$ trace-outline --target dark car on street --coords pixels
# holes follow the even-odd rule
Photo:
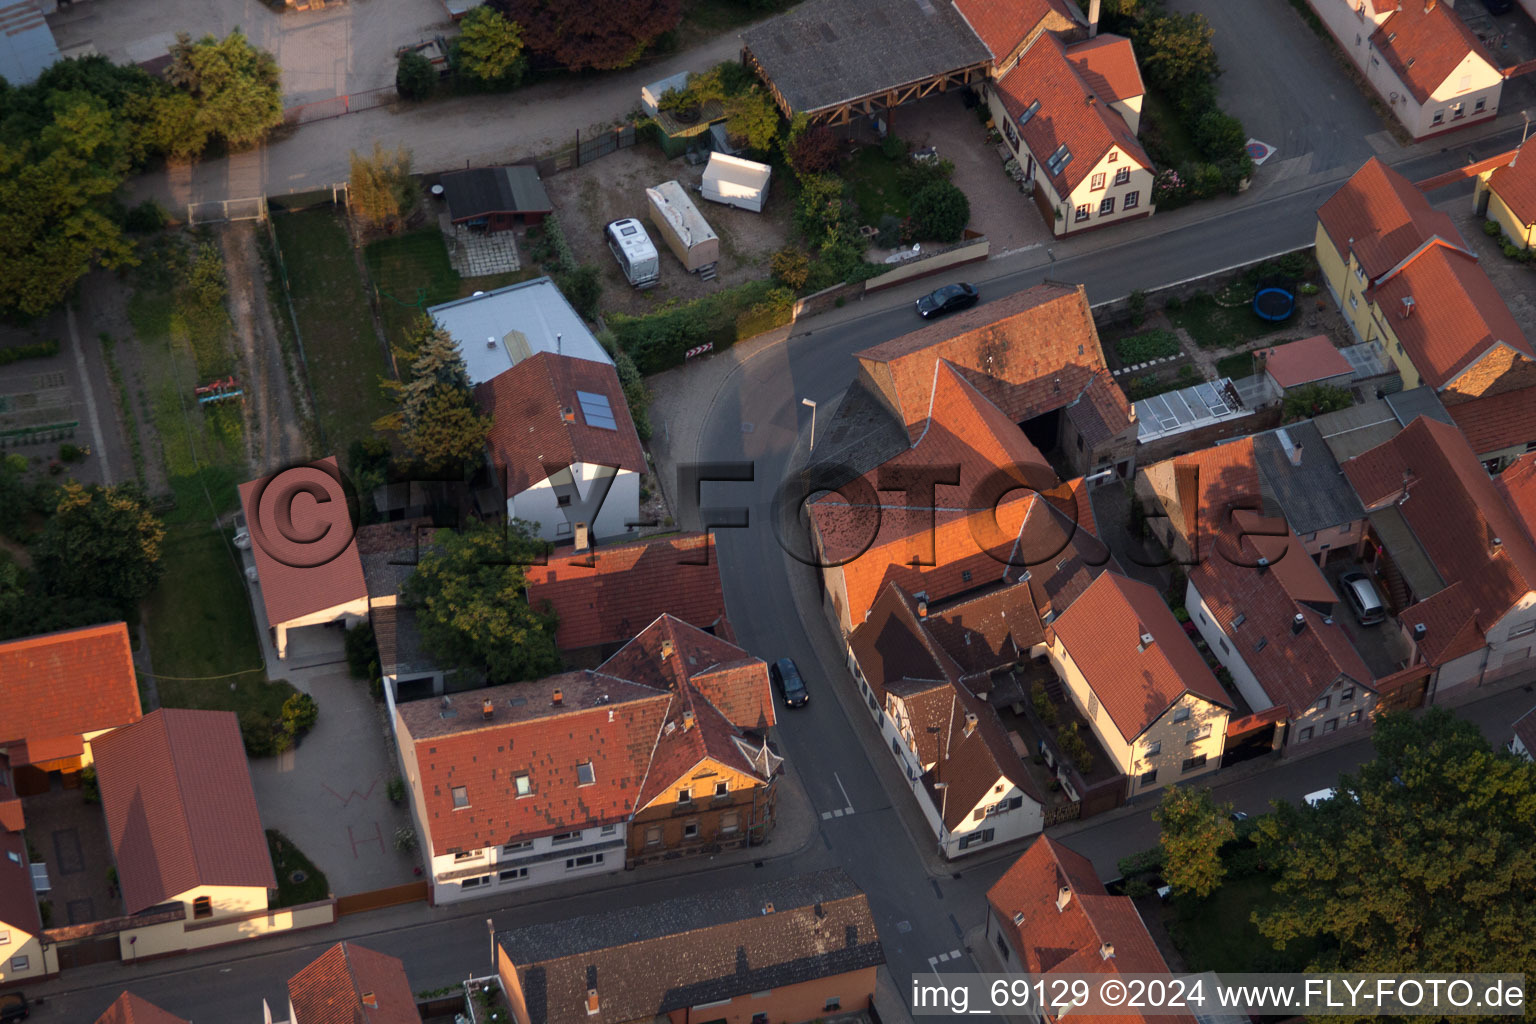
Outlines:
[[[916,307],[919,315],[925,318],[931,318],[974,306],[979,299],[979,292],[974,285],[967,283],[959,283],[945,286],[917,300]]]
[[[809,701],[809,694],[794,662],[790,659],[784,657],[769,667],[770,678],[788,707],[802,707]]]
[[[8,993],[0,993],[0,1022],[9,1022],[27,1019],[30,1013],[28,1001],[24,995],[18,992],[10,992]]]
[[[1492,14],[1498,15],[1508,13],[1512,8],[1513,4],[1513,0],[1482,0],[1484,7]]]

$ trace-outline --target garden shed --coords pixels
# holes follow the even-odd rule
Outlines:
[[[440,179],[453,223],[475,230],[494,232],[509,230],[519,223],[538,225],[554,208],[534,166],[511,166],[472,169],[446,174]]]
[[[767,197],[771,174],[771,166],[716,151],[711,154],[703,176],[702,195],[707,200],[755,212],[761,212]]]
[[[706,279],[713,277],[713,269],[719,258],[719,238],[677,181],[669,181],[647,190],[651,219],[670,248],[689,272],[701,272]]]

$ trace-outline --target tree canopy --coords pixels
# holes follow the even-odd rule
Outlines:
[[[1386,714],[1376,722],[1373,738],[1376,756],[1356,777],[1341,777],[1335,798],[1312,808],[1283,804],[1259,822],[1255,838],[1266,861],[1277,867],[1276,906],[1252,916],[1260,931],[1280,948],[1293,941],[1315,943],[1319,950],[1308,970],[1359,972],[1532,972],[1536,966],[1536,817],[1536,764],[1491,747],[1475,726],[1438,708],[1417,717],[1405,712]]]
[[[403,382],[384,380],[384,387],[400,403],[400,412],[375,425],[381,428],[396,430],[415,459],[431,473],[462,471],[481,456],[492,421],[479,413],[460,351],[448,333],[423,318],[409,342],[411,357],[409,378]]]
[[[525,568],[541,548],[526,524],[514,521],[505,531],[481,525],[462,533],[439,532],[439,543],[421,555],[418,566],[406,584],[403,595],[417,611],[417,622],[425,648],[448,665],[472,671],[484,671],[492,684],[536,679],[560,670],[561,661],[554,643],[556,617],[531,608],[525,598]]]
[[[473,9],[462,19],[460,35],[455,44],[456,66],[464,74],[482,85],[514,84],[521,77],[524,67],[522,29],[499,10],[483,5]]]
[[[1235,837],[1235,827],[1229,816],[1229,808],[1215,806],[1210,790],[1187,787],[1169,787],[1152,816],[1161,828],[1160,845],[1163,855],[1165,881],[1176,892],[1204,899],[1218,888],[1225,874],[1220,848]]]
[[[194,43],[186,33],[180,33],[170,50],[171,62],[165,78],[193,100],[184,127],[191,139],[220,137],[234,147],[253,145],[283,121],[280,69],[273,55],[252,45],[238,27],[222,40],[210,35]]]
[[[348,189],[348,205],[350,210],[365,221],[391,232],[397,229],[401,220],[414,207],[419,195],[419,186],[411,174],[412,154],[404,145],[392,151],[384,149],[381,142],[375,140],[372,154],[366,157],[351,150]]]
[[[151,591],[162,576],[161,547],[166,532],[135,486],[87,487],[71,480],[58,491],[58,504],[34,550],[34,570],[47,593],[58,597],[110,602],[122,615]]]
[[[492,5],[523,29],[523,40],[537,67],[574,70],[611,70],[630,66],[661,36],[679,26],[683,7],[682,0],[588,0],[582,4],[565,0],[492,0]]]

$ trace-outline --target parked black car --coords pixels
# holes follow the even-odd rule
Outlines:
[[[21,992],[10,992],[8,993],[0,993],[0,1022],[9,1022],[27,1019],[30,1013],[28,1001]]]
[[[769,668],[770,678],[788,707],[802,707],[809,701],[809,694],[794,662],[789,658],[780,659]]]
[[[925,318],[931,318],[973,306],[979,301],[979,292],[974,285],[967,283],[960,283],[945,286],[917,300],[916,307],[919,315]]]

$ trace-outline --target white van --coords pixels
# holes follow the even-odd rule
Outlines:
[[[1336,791],[1332,788],[1328,788],[1305,795],[1304,800],[1307,805],[1314,807],[1334,798]]]
[[[642,223],[638,219],[627,218],[612,222],[605,228],[605,237],[628,282],[637,289],[647,289],[655,286],[659,279],[659,256],[657,250],[649,238]]]

